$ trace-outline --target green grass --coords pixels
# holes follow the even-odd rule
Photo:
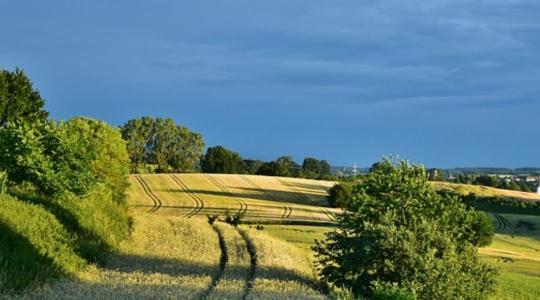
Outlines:
[[[85,264],[84,260],[77,255],[74,250],[74,240],[71,235],[54,216],[41,206],[27,203],[5,195],[0,195],[0,292],[13,292],[29,286],[35,286],[56,276],[73,274]]]

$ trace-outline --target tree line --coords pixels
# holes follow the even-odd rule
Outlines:
[[[310,157],[305,158],[301,166],[295,162],[291,156],[282,156],[273,161],[267,162],[259,160],[244,159],[239,153],[232,151],[221,146],[208,147],[206,154],[201,158],[201,171],[205,173],[245,174],[265,175],[270,176],[295,177],[318,179],[331,179],[332,177],[330,164],[326,161]]]

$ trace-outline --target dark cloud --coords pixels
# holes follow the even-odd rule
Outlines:
[[[169,115],[203,132],[210,144],[223,143],[249,155],[267,159],[288,152],[300,158],[305,155],[320,155],[337,163],[368,163],[384,154],[403,154],[428,164],[451,165],[539,165],[534,149],[540,148],[540,142],[529,138],[528,132],[538,132],[536,112],[540,110],[540,2],[511,0],[357,1],[205,1],[188,2],[156,1],[151,4],[140,1],[96,1],[78,4],[66,0],[53,2],[16,1],[0,3],[0,67],[25,67],[48,100],[48,108],[59,117],[83,114],[101,117],[118,124],[131,117],[143,114]],[[491,130],[521,142],[497,144]],[[495,143],[498,150],[491,156],[484,155]],[[265,149],[246,144],[245,136]],[[258,131],[266,134],[257,138]]]

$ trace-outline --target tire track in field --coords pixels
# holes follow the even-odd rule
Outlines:
[[[263,189],[257,184],[245,175],[241,175],[240,178],[242,178],[249,185],[254,187],[258,192],[266,197],[271,200],[278,200],[272,194]],[[281,218],[290,218],[292,211],[293,210],[291,206],[287,204],[286,203],[283,207],[284,211],[282,215],[281,214]]]
[[[279,182],[284,185],[289,187],[292,191],[297,194],[305,201],[309,202],[313,202],[313,201],[309,196],[304,193],[291,183],[285,180],[279,178]],[[336,218],[333,213],[331,213],[328,209],[324,208],[321,208],[321,210],[328,218],[330,220],[335,222]]]
[[[257,254],[255,246],[249,236],[247,232],[236,227],[236,229],[239,233],[244,241],[247,249],[250,256],[250,267],[247,279],[245,285],[244,289],[244,293],[242,297],[243,300],[247,299],[253,287],[255,280],[256,276],[257,264],[258,264],[257,259]]]
[[[148,210],[149,213],[153,213],[155,212],[161,207],[162,203],[158,196],[153,193],[148,184],[141,176],[137,175],[134,176],[142,187],[144,192],[153,202],[153,207]]]
[[[495,231],[498,232],[503,232],[510,224],[508,220],[499,214],[497,213],[492,213],[494,212],[490,213],[495,217],[497,225],[496,223],[496,226]]]
[[[196,194],[190,191],[190,190],[186,184],[179,178],[176,175],[172,174],[170,176],[177,185],[179,187],[195,202],[195,208],[188,212],[184,217],[189,218],[194,217],[192,216],[196,215],[201,212],[201,211],[204,207],[204,201]]]
[[[219,266],[218,271],[212,278],[212,280],[210,284],[205,291],[201,295],[200,299],[207,299],[208,297],[215,288],[219,282],[223,277],[225,273],[225,269],[229,260],[227,246],[223,234],[216,226],[211,226],[216,233],[218,237],[219,242],[219,246],[221,253]]]
[[[236,200],[240,205],[238,212],[239,215],[243,215],[246,214],[248,207],[247,203],[241,199],[236,198],[232,193],[215,178],[210,175],[206,174],[206,177],[224,193],[228,195],[231,198]]]

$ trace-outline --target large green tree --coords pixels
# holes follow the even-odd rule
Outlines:
[[[331,174],[331,169],[330,165],[327,161],[323,160],[319,160],[315,158],[310,157],[306,157],[303,162],[301,170],[303,177],[310,178],[323,178]]]
[[[6,126],[8,122],[14,122],[23,121],[32,122],[46,119],[48,114],[44,109],[44,101],[37,90],[33,88],[31,81],[22,70],[17,69],[13,72],[6,70],[0,70],[0,126]]]
[[[237,153],[227,149],[222,146],[216,146],[214,147],[209,147],[206,153],[201,162],[201,168],[203,172],[208,173],[215,173],[238,174],[245,173],[245,164],[241,156]]]
[[[132,172],[138,172],[141,165],[150,164],[156,164],[158,172],[168,172],[172,171],[181,172],[193,172],[197,167],[204,148],[204,141],[200,134],[192,132],[186,127],[178,125],[171,119],[143,117],[142,118],[132,119],[125,123],[121,128],[123,138],[127,141],[127,146],[131,162]]]
[[[429,185],[424,168],[401,161],[396,163],[386,159],[371,168],[370,173],[359,178],[358,183],[354,185],[350,199],[343,204],[346,212],[338,221],[339,229],[328,234],[325,241],[319,242],[315,248],[321,277],[336,286],[352,290],[355,295],[371,297],[375,288],[385,287],[392,288],[398,287],[407,291],[412,295],[420,299],[482,299],[494,290],[496,270],[478,258],[477,247],[488,244],[494,231],[485,214],[467,206],[454,196],[436,193]],[[486,224],[492,228],[486,230]]]

